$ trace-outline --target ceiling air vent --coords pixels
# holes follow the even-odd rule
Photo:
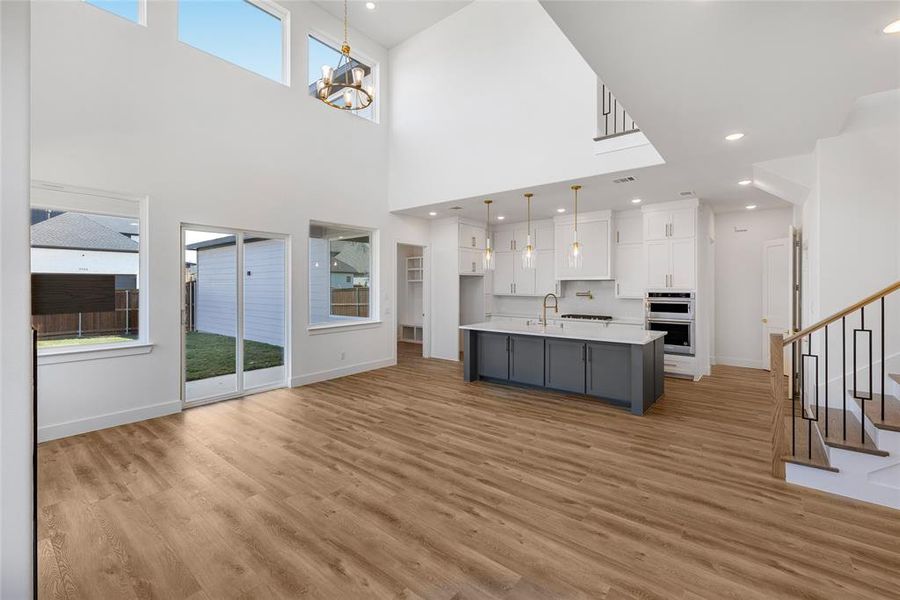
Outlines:
[[[636,181],[636,178],[632,176],[627,176],[621,178],[615,179],[614,178],[613,183],[618,184],[628,183]]]
[[[460,210],[463,208],[460,206],[454,206],[449,209],[451,210]]]

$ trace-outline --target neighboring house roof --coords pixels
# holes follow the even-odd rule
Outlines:
[[[356,274],[357,272],[353,267],[336,258],[332,258],[331,273],[334,274]]]
[[[352,270],[347,272],[362,274],[368,274],[370,262],[369,255],[369,244],[350,241],[344,242],[332,242],[332,249],[337,250],[337,254],[333,256],[340,262],[349,266]]]
[[[31,247],[110,251],[115,252],[129,252],[138,253],[140,244],[130,238],[80,213],[66,212],[35,224],[31,226]]]
[[[119,217],[111,216],[90,214],[84,216],[112,230],[127,236],[135,236],[140,234],[140,226],[138,221],[134,218]]]

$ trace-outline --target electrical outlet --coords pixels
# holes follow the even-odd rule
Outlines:
[[[346,357],[346,353],[342,351],[340,354],[340,360],[343,361],[344,361]]]

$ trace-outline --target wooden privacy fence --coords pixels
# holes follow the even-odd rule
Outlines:
[[[138,335],[138,322],[139,292],[136,288],[135,289],[115,290],[115,309],[111,311],[93,312],[81,312],[33,315],[32,324],[41,339],[80,337],[103,335]]]
[[[351,288],[331,288],[331,314],[335,316],[344,316],[365,317],[369,316],[369,287],[355,287]]]

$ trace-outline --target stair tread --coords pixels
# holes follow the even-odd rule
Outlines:
[[[881,405],[882,395],[878,393],[872,394],[873,398],[869,400],[861,400],[852,396],[852,391],[848,390],[851,399],[865,411],[865,416],[870,419],[876,428],[900,432],[900,399],[894,396],[889,394],[884,397],[884,417],[882,420]]]
[[[825,406],[819,406],[819,419],[815,424],[819,431],[825,444],[832,447],[871,454],[879,456],[888,456],[888,452],[879,449],[872,438],[864,431],[858,418],[854,413],[840,409],[831,407],[827,410],[828,436],[825,432],[826,414]],[[844,420],[846,416],[846,433],[844,429]]]
[[[785,419],[785,431],[787,432],[783,457],[784,461],[838,473],[838,469],[830,465],[826,449],[815,430],[812,431],[812,447],[807,446],[809,428],[806,421],[799,419],[793,420],[788,415]],[[792,453],[792,426],[795,439],[796,453]]]

